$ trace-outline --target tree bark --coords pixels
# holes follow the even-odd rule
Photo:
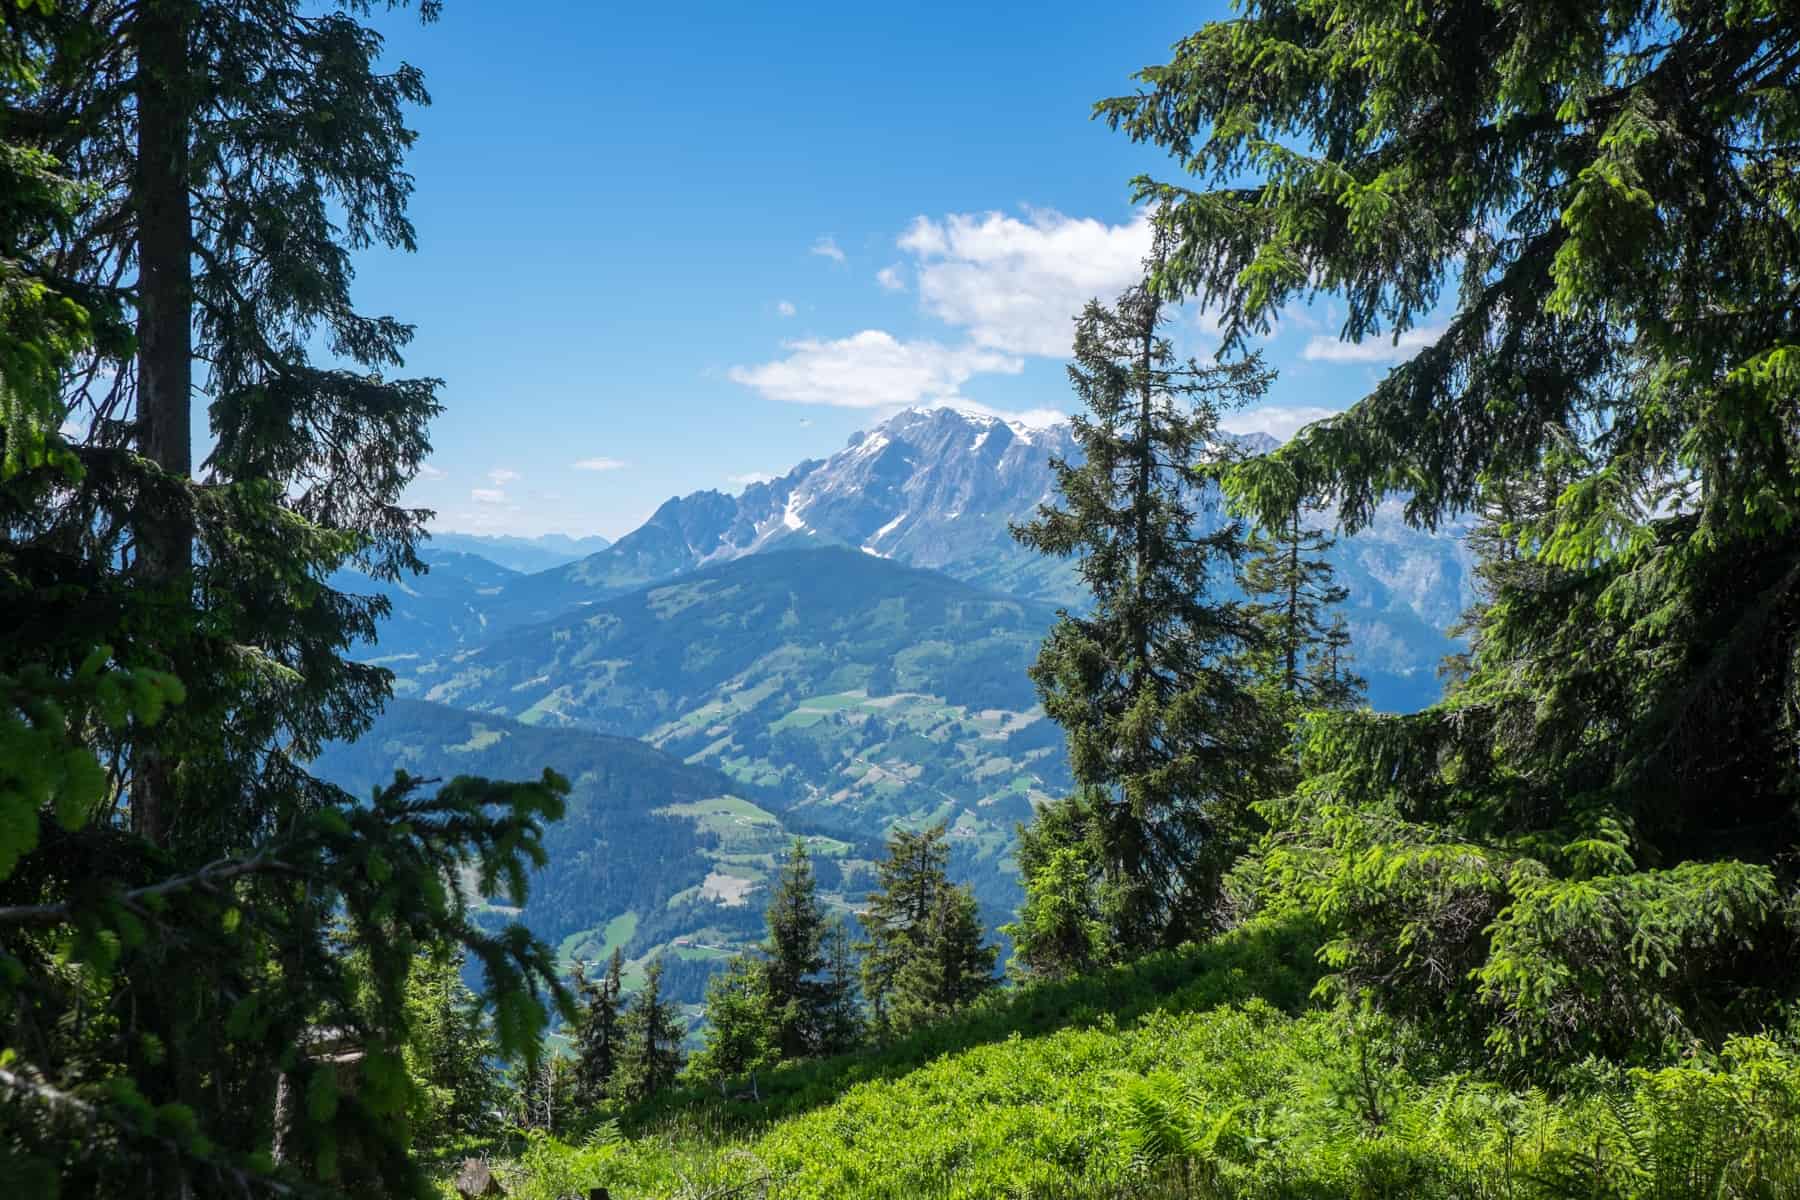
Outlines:
[[[192,317],[193,299],[188,141],[191,107],[188,53],[190,0],[140,0],[132,31],[137,59],[136,92],[138,139],[133,199],[137,218],[137,419],[139,452],[169,475],[182,481],[191,477]],[[186,601],[194,537],[192,518],[186,503],[171,505],[152,500],[138,513],[135,568],[146,584]],[[135,764],[132,797],[133,828],[159,845],[167,840],[173,815],[174,759],[148,747]]]
[[[1285,674],[1286,693],[1291,696],[1297,693],[1299,644],[1302,636],[1298,605],[1300,582],[1299,553],[1301,534],[1299,511],[1297,507],[1294,515],[1289,549],[1288,578],[1289,591],[1288,598]]]

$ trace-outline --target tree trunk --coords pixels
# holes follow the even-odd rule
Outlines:
[[[188,140],[191,104],[188,56],[190,0],[141,0],[132,30],[137,56],[136,90],[138,138],[134,199],[138,223],[137,360],[138,450],[167,474],[184,480],[191,476],[192,306]],[[168,590],[179,600],[186,600],[194,534],[188,506],[152,502],[137,515],[136,569],[148,587]],[[132,797],[133,827],[157,844],[166,841],[172,821],[174,760],[151,749],[135,763]]]
[[[1300,577],[1299,554],[1301,535],[1299,511],[1296,507],[1291,535],[1288,569],[1289,594],[1288,598],[1285,676],[1286,693],[1291,696],[1297,693],[1297,676],[1299,644],[1302,636],[1299,618],[1299,599]]]
[[[1132,673],[1131,692],[1136,696],[1147,677],[1150,657],[1148,577],[1152,568],[1149,545],[1149,501],[1155,474],[1154,397],[1152,370],[1154,363],[1156,318],[1160,307],[1145,288],[1138,367],[1139,444],[1133,490],[1135,551],[1134,560],[1134,601],[1132,613],[1132,644],[1137,660]]]

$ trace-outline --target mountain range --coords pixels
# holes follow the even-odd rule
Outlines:
[[[1054,497],[1053,460],[1080,461],[1069,424],[1033,429],[986,415],[936,408],[905,411],[861,434],[830,458],[804,461],[777,479],[748,486],[737,494],[706,490],[667,500],[642,526],[600,551],[546,570],[463,589],[463,614],[410,621],[411,602],[396,598],[396,621],[441,634],[383,643],[383,654],[430,653],[470,647],[505,630],[550,620],[570,610],[732,559],[800,545],[839,545],[905,565],[936,570],[979,587],[1056,606],[1079,606],[1084,600],[1071,562],[1047,558],[1018,544],[1008,531]],[[1383,710],[1414,711],[1438,698],[1437,664],[1456,647],[1444,631],[1473,600],[1473,562],[1460,524],[1429,532],[1411,528],[1400,519],[1400,501],[1384,503],[1370,529],[1340,541],[1329,556],[1350,596],[1344,607],[1360,672],[1369,678],[1371,704]],[[1245,453],[1263,452],[1279,444],[1264,433],[1234,439]],[[1225,520],[1217,504],[1208,504],[1204,520]],[[451,563],[452,573],[470,574],[467,564]],[[1330,526],[1329,515],[1315,514],[1314,524]]]
[[[571,543],[439,535],[423,550],[430,573],[379,587],[393,607],[368,655],[395,671],[398,700],[358,744],[330,749],[319,766],[332,781],[363,791],[402,766],[421,774],[534,775],[548,764],[571,778],[575,790],[524,918],[572,958],[594,959],[620,945],[639,968],[656,953],[672,953],[677,994],[695,999],[713,963],[758,934],[761,889],[791,835],[810,838],[831,905],[850,913],[868,886],[881,837],[891,828],[943,822],[951,829],[954,875],[973,884],[990,928],[1009,917],[1018,895],[1010,854],[1016,825],[1071,784],[1060,732],[1040,710],[1026,671],[1058,608],[1081,603],[1072,565],[1024,550],[1008,531],[1054,497],[1052,461],[1079,457],[1068,425],[1032,430],[991,417],[938,409],[906,412],[855,438],[839,452],[733,495],[711,490],[674,498],[618,542],[532,572],[508,567],[581,548]],[[1436,663],[1453,645],[1443,631],[1470,601],[1470,556],[1456,530],[1423,534],[1384,509],[1371,530],[1340,541],[1331,556],[1346,585],[1355,652],[1377,708],[1414,709],[1437,698]],[[335,581],[349,591],[377,590],[368,578],[346,574]],[[1251,454],[1275,445],[1261,436],[1239,442]]]

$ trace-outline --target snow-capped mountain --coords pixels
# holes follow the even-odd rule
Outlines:
[[[545,574],[511,595],[529,598],[532,615],[606,595],[804,538],[811,544],[841,544],[1001,590],[1054,599],[1073,598],[1069,568],[1025,551],[1010,538],[1008,523],[1028,518],[1051,495],[1051,458],[1077,453],[1067,424],[1034,430],[989,416],[941,408],[904,412],[857,436],[829,459],[804,461],[778,479],[749,486],[736,496],[710,490],[670,499],[643,525],[603,552]]]
[[[499,627],[528,623],[693,570],[777,547],[836,544],[1020,596],[1072,604],[1081,600],[1071,564],[1045,558],[1017,544],[1008,530],[1053,497],[1052,458],[1080,458],[1068,424],[1036,429],[950,408],[905,411],[852,439],[828,459],[804,461],[776,480],[747,487],[738,495],[708,490],[668,500],[644,525],[596,555],[509,583],[491,617]],[[1415,707],[1437,695],[1436,664],[1453,646],[1443,631],[1471,601],[1471,559],[1457,527],[1431,534],[1404,526],[1396,504],[1385,507],[1373,528],[1340,542],[1333,556],[1352,597],[1348,605],[1360,663],[1379,697],[1392,707]],[[1264,433],[1235,437],[1239,449],[1260,454],[1280,444]]]

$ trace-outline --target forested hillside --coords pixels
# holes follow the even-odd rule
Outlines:
[[[470,651],[417,664],[396,662],[398,694],[510,717],[545,728],[586,729],[641,738],[679,758],[719,770],[812,828],[854,841],[877,839],[893,824],[950,826],[959,857],[997,923],[1015,906],[1018,892],[1003,860],[1015,825],[1069,781],[1057,730],[1043,718],[1025,669],[1054,615],[1046,606],[987,593],[945,577],[839,547],[755,554],[585,608],[559,620],[497,636]]]
[[[476,918],[490,923],[517,918],[558,949],[561,961],[601,962],[616,946],[626,952],[634,978],[664,949],[680,962],[670,994],[685,1004],[702,999],[709,964],[755,940],[762,927],[761,902],[747,903],[749,890],[764,886],[792,836],[802,833],[829,878],[825,891],[836,908],[848,909],[852,880],[869,870],[874,844],[831,837],[783,821],[779,799],[701,766],[688,766],[640,740],[544,727],[398,698],[357,742],[331,745],[315,764],[318,775],[358,795],[389,782],[396,769],[435,779],[467,774],[509,778],[551,764],[570,781],[565,813],[544,835],[547,862],[531,875],[524,905],[477,907]]]

